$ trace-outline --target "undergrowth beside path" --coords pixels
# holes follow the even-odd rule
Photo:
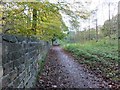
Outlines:
[[[68,51],[73,54],[73,56],[77,59],[79,63],[84,64],[86,64],[84,65],[88,67],[87,68],[91,70],[96,74],[99,76],[102,76],[106,81],[110,81],[109,83],[111,84],[108,84],[112,87],[116,86],[119,87],[120,80],[119,76],[118,65],[118,48],[117,43],[111,43],[113,44],[105,43],[103,42],[105,41],[96,42],[98,43],[91,41],[93,42],[89,42],[82,44],[78,43],[74,44],[66,44],[64,47],[65,50]]]

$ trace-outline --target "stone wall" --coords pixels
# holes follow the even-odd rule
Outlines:
[[[43,60],[42,59],[47,53],[50,47],[48,43],[43,41],[40,41],[34,38],[26,38],[21,36],[17,36],[5,35],[2,38],[2,62],[3,74],[1,80],[2,78],[2,87],[4,88],[8,87],[17,88],[27,88],[34,87],[35,85],[36,78],[38,71],[39,66],[38,64],[39,60]]]
[[[2,84],[2,77],[3,73],[2,64],[2,37],[0,33],[0,90],[1,90]]]

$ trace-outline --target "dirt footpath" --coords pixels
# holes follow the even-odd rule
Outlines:
[[[75,60],[74,59],[73,57],[66,53],[64,51],[62,48],[55,46],[57,47],[52,47],[46,59],[45,66],[43,71],[39,77],[38,84],[37,82],[37,87],[42,88],[106,88],[108,87],[107,83],[100,78],[98,78],[94,75],[90,73],[88,73],[86,69]]]

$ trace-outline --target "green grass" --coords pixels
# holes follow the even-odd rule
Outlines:
[[[40,60],[38,64],[39,64],[39,75],[41,73],[44,68],[45,62],[44,58],[43,60]]]
[[[99,73],[108,78],[112,80],[112,81],[116,81],[120,80],[120,78],[119,80],[117,73],[118,75],[118,48],[117,39],[115,42],[115,40],[111,42],[111,45],[110,43],[105,41],[106,40],[102,40],[98,42],[93,41],[87,42],[83,44],[78,43],[72,44],[68,44],[64,45],[64,49],[72,53],[77,60],[82,64],[85,64],[86,65],[93,70],[97,71],[98,72],[99,70]]]
[[[43,71],[45,64],[46,59],[45,61],[47,54],[48,53],[44,53],[41,59],[39,60],[38,61],[38,65],[39,65],[37,78],[40,76]]]

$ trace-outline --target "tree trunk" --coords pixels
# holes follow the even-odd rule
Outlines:
[[[96,20],[96,42],[98,42],[98,30],[97,19]]]
[[[32,29],[34,32],[34,34],[36,34],[36,30],[37,22],[37,10],[35,9],[33,9],[33,18]]]

